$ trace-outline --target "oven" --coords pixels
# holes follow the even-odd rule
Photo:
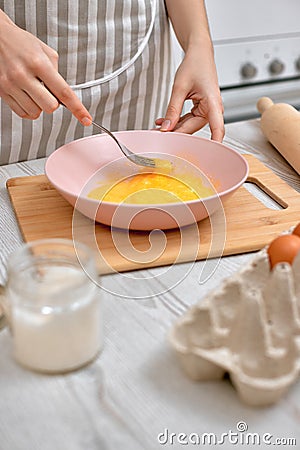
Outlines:
[[[225,110],[224,114],[225,122],[229,122],[258,117],[256,102],[262,96],[268,96],[275,102],[283,102],[290,103],[298,109],[300,108],[300,0],[206,0],[206,5],[215,52],[215,57],[220,86]]]
[[[275,103],[286,102],[300,110],[300,0],[206,0],[206,5],[215,53],[215,58],[220,86],[224,105],[224,115],[225,123],[259,117],[256,107],[257,100],[263,96],[269,96]],[[179,63],[182,57],[182,51],[175,39],[173,33],[175,68]],[[184,112],[190,108],[186,104]]]

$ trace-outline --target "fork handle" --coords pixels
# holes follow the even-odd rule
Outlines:
[[[115,139],[114,140],[117,144],[125,156],[128,156],[128,154],[133,155],[133,154],[130,150],[126,148],[126,152],[121,144],[114,135],[113,133],[112,133],[102,125],[99,124],[92,121],[92,124],[97,127],[101,130],[108,134],[111,138]]]

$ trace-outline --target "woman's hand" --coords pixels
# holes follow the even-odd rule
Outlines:
[[[40,116],[41,112],[52,113],[58,108],[60,102],[64,104],[83,125],[90,125],[92,120],[90,115],[74,92],[58,72],[58,53],[34,36],[18,27],[0,10],[0,96],[19,117],[30,119],[36,119]]]
[[[171,96],[165,117],[157,120],[156,124],[161,126],[161,131],[168,131],[175,130],[179,132],[194,133],[209,123],[212,139],[221,142],[224,136],[223,105],[219,88],[214,58],[213,45],[211,39],[204,0],[189,0],[189,7],[186,6],[186,0],[164,0],[177,38],[185,53],[185,56],[176,73]],[[193,101],[193,106],[190,112],[181,117],[184,102],[189,99]]]
[[[218,84],[212,50],[205,49],[200,47],[194,48],[186,52],[185,56],[176,73],[171,96],[165,117],[156,120],[156,125],[161,126],[161,131],[175,131],[192,134],[200,129],[209,123],[212,139],[221,142],[224,136],[223,105]],[[181,114],[184,103],[187,99],[192,100],[193,104],[191,111],[182,116]]]

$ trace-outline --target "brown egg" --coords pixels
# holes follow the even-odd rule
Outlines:
[[[269,246],[267,250],[270,262],[271,268],[273,268],[277,263],[286,262],[292,264],[293,261],[298,252],[300,252],[300,237],[294,234],[283,235],[279,236],[272,241]]]
[[[293,234],[299,236],[300,238],[300,223],[298,223],[298,225],[294,228],[293,233]]]

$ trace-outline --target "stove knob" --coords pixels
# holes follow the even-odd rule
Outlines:
[[[241,71],[240,72],[243,78],[246,79],[250,79],[254,77],[257,73],[257,68],[251,63],[246,63],[241,67]]]
[[[299,56],[295,62],[295,66],[298,71],[300,71],[300,58]]]
[[[269,70],[270,74],[274,75],[278,75],[282,73],[285,67],[283,63],[280,60],[276,59],[272,61],[269,66]]]

